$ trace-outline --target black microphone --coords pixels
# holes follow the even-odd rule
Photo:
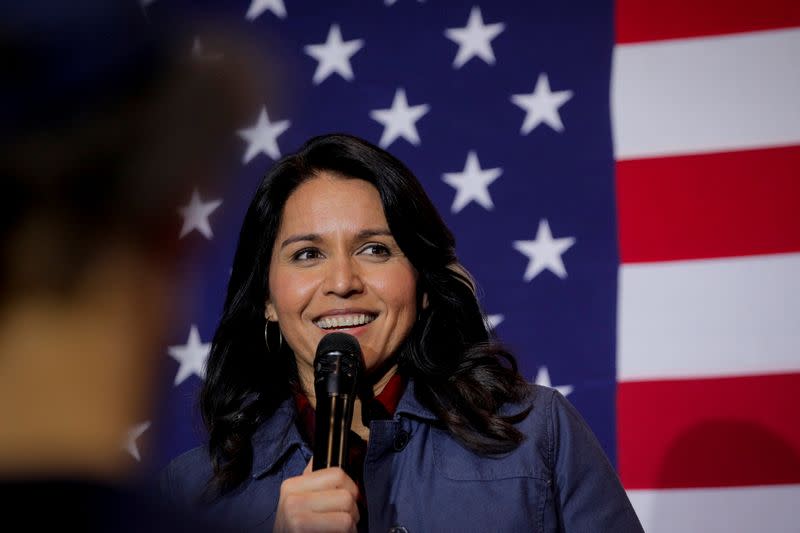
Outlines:
[[[316,401],[314,445],[312,470],[316,470],[328,467],[339,466],[349,473],[349,436],[355,398],[362,367],[362,352],[357,339],[351,335],[339,332],[325,334],[318,345],[314,362],[314,382]]]

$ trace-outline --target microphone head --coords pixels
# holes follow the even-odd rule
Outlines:
[[[332,332],[324,336],[318,344],[314,362],[314,368],[315,388],[317,397],[327,394],[345,394],[354,395],[361,372],[363,355],[358,341],[354,336],[340,332]]]

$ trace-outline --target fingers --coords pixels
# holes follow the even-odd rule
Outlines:
[[[309,507],[312,512],[328,512],[343,511],[355,517],[357,522],[359,515],[358,507],[356,501],[348,491],[341,489],[336,489],[328,491],[318,491],[315,498],[309,501]]]
[[[327,468],[312,472],[311,462],[306,467],[302,475],[287,479],[281,484],[280,495],[274,531],[318,531],[355,532],[360,516],[357,503],[358,489],[354,481],[340,468]]]
[[[316,471],[309,471],[308,466],[302,475],[285,480],[281,487],[281,492],[287,494],[299,492],[311,492],[328,490],[333,489],[343,489],[352,495],[353,500],[358,497],[358,488],[354,481],[339,467],[327,468]]]
[[[354,523],[358,522],[360,515],[356,502],[348,492],[341,489],[326,491],[319,491],[311,493],[294,493],[286,495],[282,500],[282,507],[287,516],[304,517],[309,521],[313,517],[324,517],[331,514],[344,513],[351,517]]]
[[[337,513],[327,513],[324,515],[309,513],[297,516],[290,527],[280,529],[280,531],[299,531],[306,532],[310,531],[324,533],[339,533],[343,532],[352,533],[356,533],[357,529],[357,523],[352,516],[346,513],[341,512]]]

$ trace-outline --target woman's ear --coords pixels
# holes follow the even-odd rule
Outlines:
[[[265,303],[265,317],[267,321],[271,321],[276,322],[277,320],[277,314],[271,300],[267,300]]]

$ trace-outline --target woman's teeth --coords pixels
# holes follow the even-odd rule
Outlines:
[[[360,314],[356,314],[352,315],[340,315],[325,317],[314,322],[319,327],[323,329],[335,329],[345,327],[350,327],[363,325],[373,321],[376,317],[372,315]]]

